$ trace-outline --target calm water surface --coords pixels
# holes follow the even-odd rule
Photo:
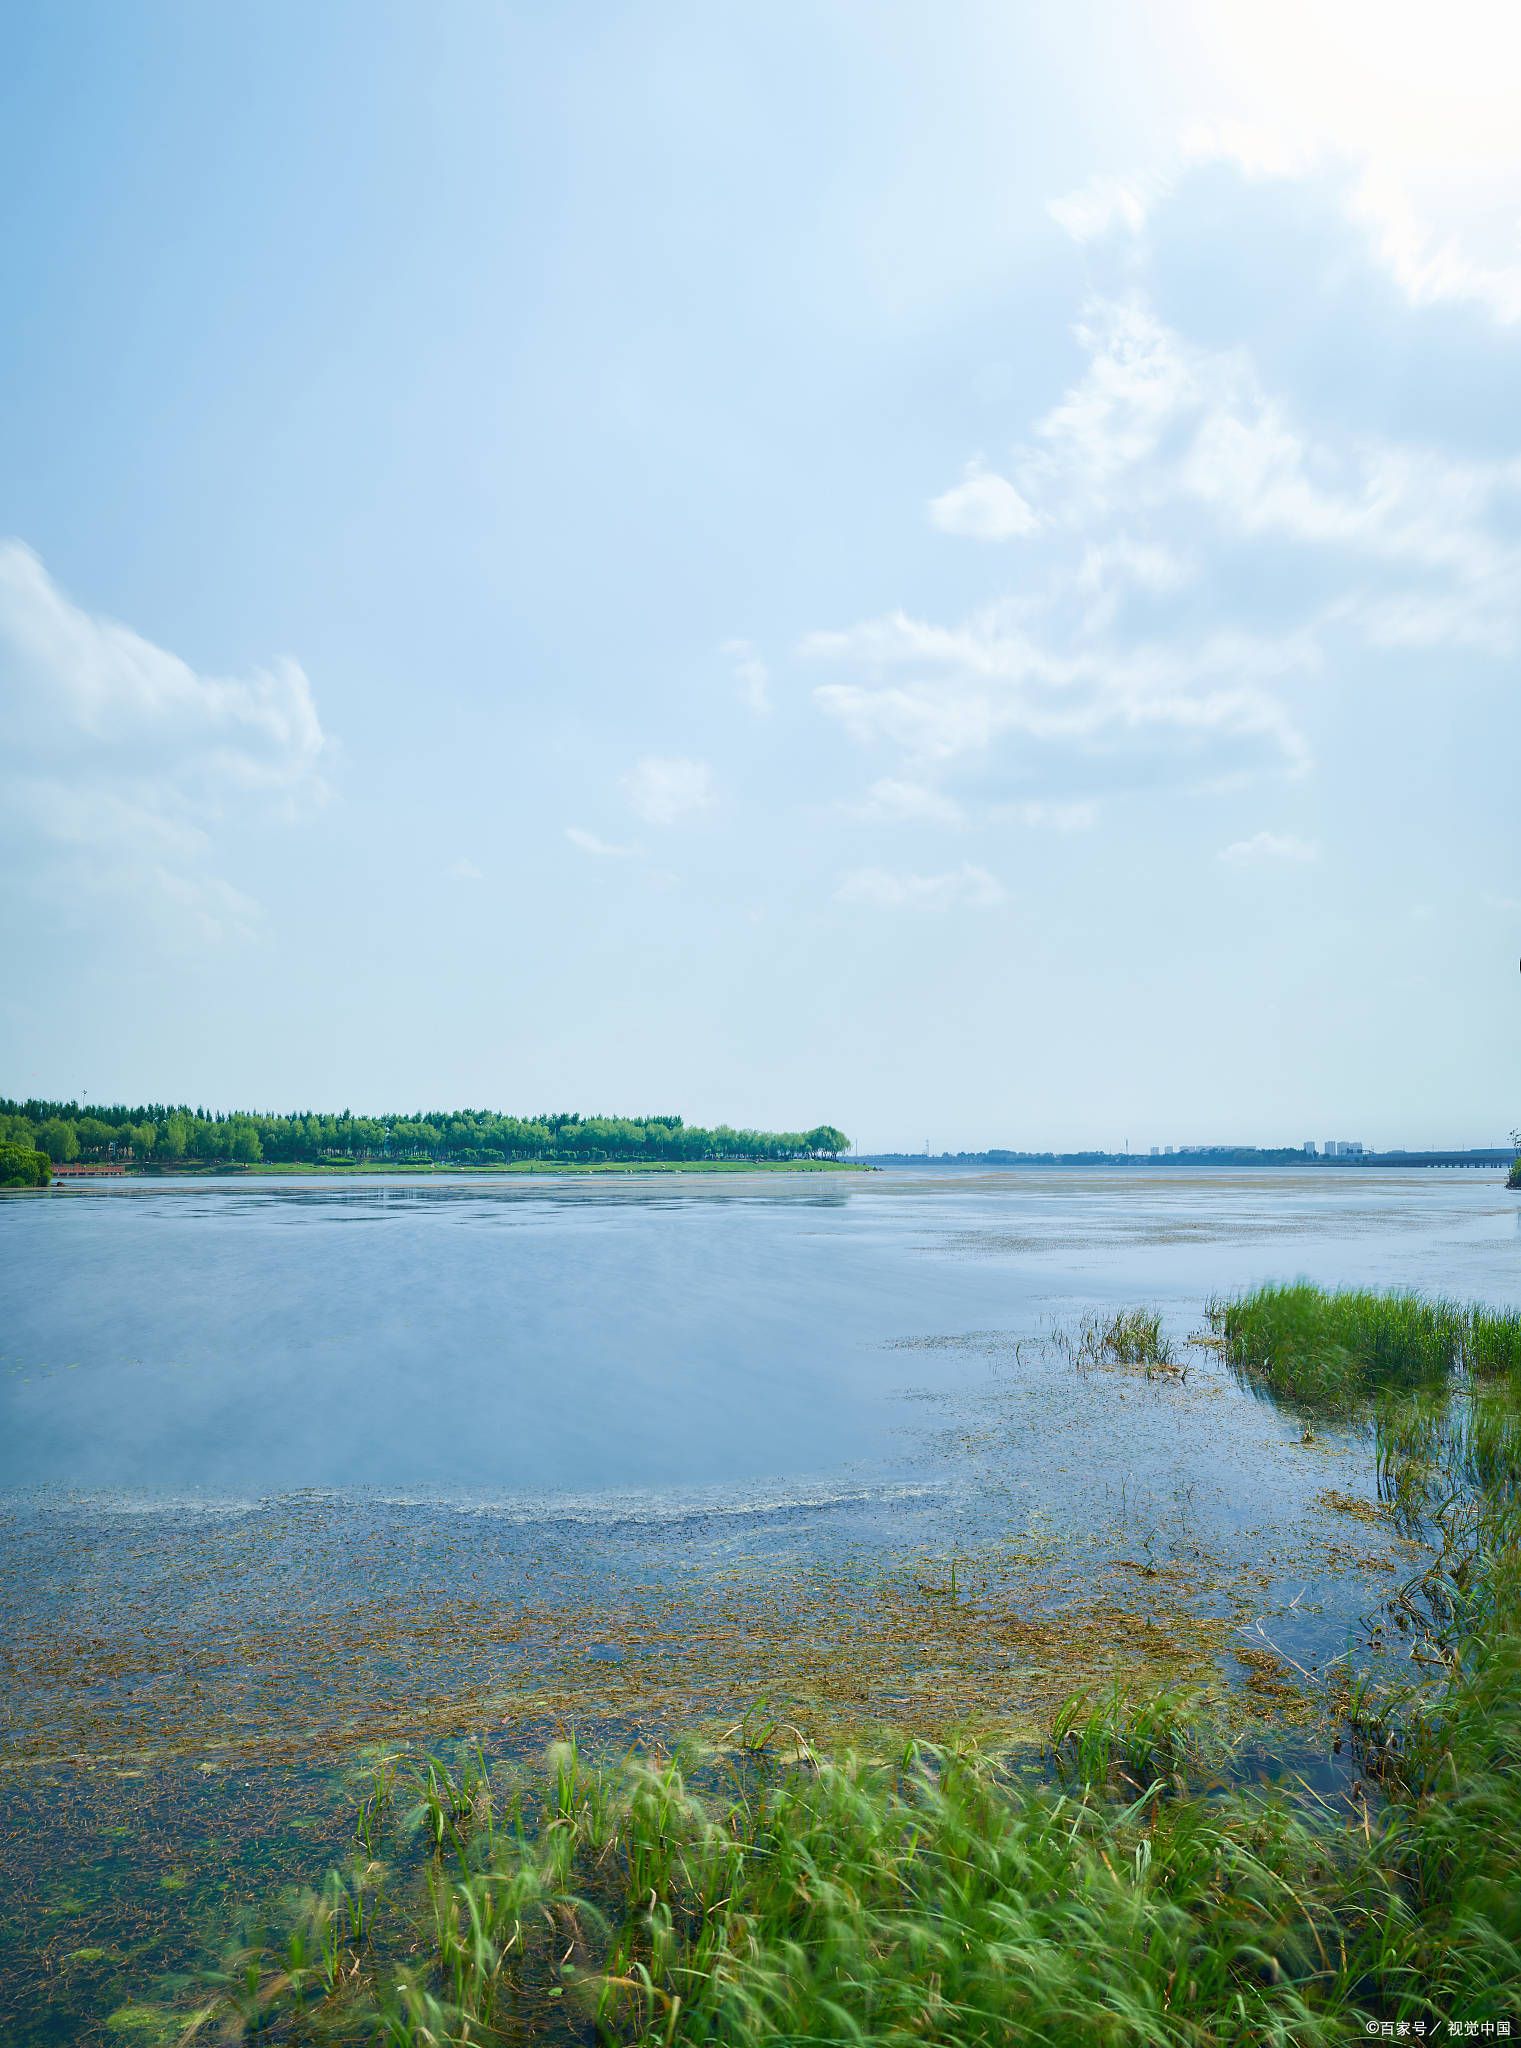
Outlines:
[[[1408,1285],[1507,1303],[1521,1299],[1517,1201],[1490,1174],[1318,1169],[1200,1174],[1138,1170],[617,1182],[264,1181],[131,1183],[0,1200],[4,1288],[0,1367],[0,1489],[135,1502],[256,1501],[306,1488],[382,1490],[485,1501],[748,1493],[758,1487],[898,1482],[927,1468],[905,1429],[905,1395],[951,1393],[980,1381],[976,1356],[950,1343],[926,1351],[911,1340],[1026,1333],[1108,1303],[1155,1302],[1181,1334],[1197,1326],[1210,1293],[1297,1274],[1332,1284]]]

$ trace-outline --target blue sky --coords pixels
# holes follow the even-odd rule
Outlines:
[[[578,1107],[794,1126],[828,1116],[869,1147],[1229,1142],[1497,1143],[1517,1120],[1521,562],[1521,49],[1509,9],[1344,6],[324,6],[78,5],[14,16],[0,97],[5,316],[0,334],[0,632],[6,975],[0,1017],[6,1092],[248,1105]]]

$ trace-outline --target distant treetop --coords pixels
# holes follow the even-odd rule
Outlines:
[[[37,1150],[60,1164],[80,1159],[114,1158],[134,1162],[321,1162],[325,1160],[488,1164],[531,1161],[660,1163],[723,1160],[780,1161],[838,1155],[850,1149],[845,1133],[826,1123],[798,1133],[688,1126],[677,1114],[622,1118],[560,1112],[520,1118],[485,1110],[418,1111],[373,1117],[325,1113],[209,1112],[183,1105],[99,1106],[0,1098],[0,1143]]]

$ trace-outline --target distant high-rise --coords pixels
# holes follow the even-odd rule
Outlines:
[[[1303,1150],[1306,1155],[1315,1156],[1317,1152],[1317,1148],[1316,1141],[1305,1141],[1303,1145]]]

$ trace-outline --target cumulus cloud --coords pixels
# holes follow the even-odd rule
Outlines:
[[[1314,862],[1319,856],[1318,845],[1293,835],[1273,833],[1263,829],[1250,838],[1235,842],[1223,848],[1218,856],[1222,861],[1236,865],[1283,862],[1302,864]]]
[[[720,651],[732,660],[734,677],[740,701],[758,715],[764,715],[772,709],[768,690],[769,670],[753,644],[743,639],[730,639],[722,644]]]
[[[595,856],[623,858],[631,857],[635,848],[606,843],[591,832],[575,826],[566,827],[566,838],[582,851]]]
[[[1134,288],[1091,302],[1076,329],[1083,370],[1032,427],[1001,479],[977,467],[935,506],[949,507],[973,484],[1005,483],[1028,514],[1030,538],[1017,590],[948,623],[902,609],[804,637],[802,655],[837,672],[816,684],[815,704],[865,749],[897,749],[900,766],[874,783],[863,813],[927,817],[929,808],[891,793],[928,787],[943,816],[976,816],[973,794],[996,804],[1065,802],[1089,806],[1102,790],[1168,781],[1215,788],[1268,774],[1301,774],[1311,763],[1304,711],[1313,685],[1346,672],[1348,654],[1442,646],[1510,656],[1521,643],[1521,460],[1450,454],[1430,445],[1312,425],[1288,395],[1270,387],[1246,348],[1190,341]]]
[[[318,767],[326,744],[307,678],[294,661],[281,661],[244,679],[208,677],[124,625],[86,612],[62,594],[35,553],[18,541],[0,542],[0,725],[7,738],[2,807],[19,833],[14,870],[82,910],[89,898],[104,895],[154,904],[166,919],[205,937],[241,935],[253,927],[259,907],[214,872],[219,828],[256,818],[285,817],[327,795]]]
[[[483,879],[482,871],[467,857],[461,856],[448,871],[450,878],[467,881],[478,881]]]
[[[1006,901],[1006,890],[984,867],[965,862],[959,869],[935,875],[897,874],[879,867],[863,867],[844,875],[835,892],[836,901],[885,909],[908,908],[947,909],[957,907],[991,909]]]
[[[931,501],[929,509],[931,521],[940,531],[987,541],[1002,541],[1032,535],[1038,523],[1029,504],[1005,477],[986,470],[976,459],[967,468],[962,481]]]
[[[648,823],[667,827],[712,806],[716,802],[710,768],[706,762],[684,758],[644,757],[622,781],[635,814]]]

